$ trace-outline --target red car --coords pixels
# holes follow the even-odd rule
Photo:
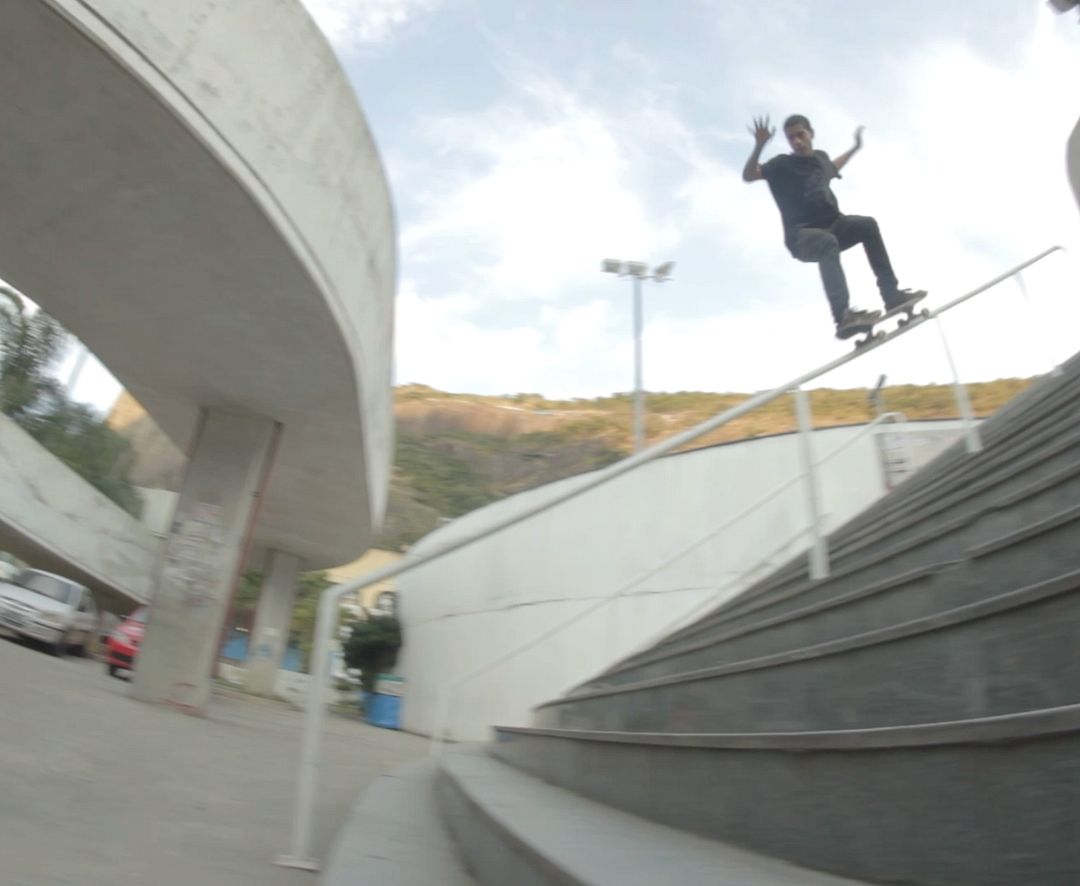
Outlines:
[[[108,636],[105,643],[106,650],[105,656],[108,672],[111,676],[117,676],[120,670],[132,671],[139,646],[144,634],[148,611],[148,607],[139,607],[119,624]]]

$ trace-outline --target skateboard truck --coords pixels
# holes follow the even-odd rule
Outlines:
[[[907,297],[903,302],[891,308],[864,326],[853,328],[851,335],[858,335],[865,332],[864,337],[857,339],[854,348],[859,349],[866,346],[875,341],[882,341],[892,333],[881,330],[875,331],[875,326],[899,314],[903,314],[898,323],[897,327],[893,332],[899,331],[915,320],[917,316],[924,319],[929,318],[930,314],[929,310],[925,308],[917,311],[915,306],[928,295],[924,290],[915,291],[906,290],[901,292]]]

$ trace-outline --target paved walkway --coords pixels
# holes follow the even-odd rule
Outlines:
[[[271,858],[287,849],[302,715],[290,707],[228,691],[216,692],[208,718],[199,718],[130,700],[126,682],[106,676],[104,665],[91,660],[54,658],[39,650],[0,637],[0,881],[7,886],[113,886],[118,883],[153,886],[294,886],[316,886],[315,875],[273,867]],[[323,786],[316,816],[315,849],[321,859],[361,791],[383,771],[426,754],[425,740],[330,715],[324,742]]]

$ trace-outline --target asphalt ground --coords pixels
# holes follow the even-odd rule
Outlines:
[[[150,886],[244,886],[316,886],[317,875],[273,866],[272,858],[288,849],[303,713],[284,703],[255,698],[227,688],[216,689],[206,718],[132,700],[127,682],[107,676],[104,665],[92,659],[54,658],[36,646],[0,637],[0,882],[8,886],[143,884]],[[325,858],[332,840],[362,791],[381,773],[428,753],[424,739],[374,727],[336,715],[328,715],[324,735],[322,779],[316,811],[313,847],[317,857]]]

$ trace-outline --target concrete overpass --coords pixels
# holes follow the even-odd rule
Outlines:
[[[0,413],[0,549],[8,551],[38,567],[61,573],[92,588],[99,604],[111,612],[127,612],[136,604],[148,602],[152,594],[154,571],[161,552],[161,541],[145,526],[102,494],[42,447],[9,418]]]
[[[199,0],[25,0],[6,9],[0,37],[0,72],[9,86],[3,106],[5,138],[0,151],[0,199],[9,210],[0,244],[0,275],[32,298],[93,349],[191,460],[155,601],[136,689],[141,696],[199,708],[232,577],[245,556],[271,555],[272,592],[285,604],[297,568],[328,568],[354,559],[365,550],[382,517],[391,457],[390,357],[395,263],[393,213],[380,159],[351,89],[330,48],[297,0],[261,4]],[[266,637],[281,635],[280,615]]]

